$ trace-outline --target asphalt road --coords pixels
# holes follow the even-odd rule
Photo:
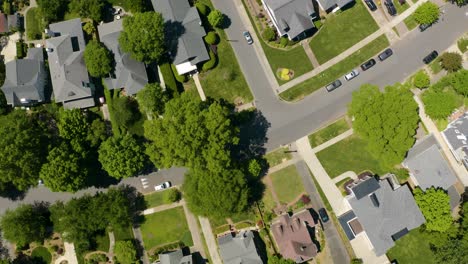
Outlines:
[[[283,144],[287,144],[321,127],[328,121],[338,117],[346,113],[346,108],[351,99],[351,94],[363,84],[368,83],[375,84],[382,87],[402,81],[423,66],[422,58],[433,50],[442,51],[448,48],[460,36],[468,30],[468,6],[460,8],[448,3],[440,9],[445,9],[445,14],[440,21],[424,32],[414,30],[391,47],[394,51],[394,55],[385,61],[381,62],[366,72],[362,72],[358,77],[348,82],[341,78],[343,86],[328,94],[325,89],[321,89],[297,103],[288,103],[277,98],[267,78],[256,52],[253,47],[248,45],[241,34],[247,28],[243,23],[235,6],[238,1],[212,0],[217,9],[221,11],[229,17],[231,24],[226,30],[228,36],[244,75],[254,95],[256,105],[269,122],[271,126],[267,133],[268,140],[265,147],[270,151]]]

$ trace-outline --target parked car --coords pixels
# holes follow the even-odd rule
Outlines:
[[[342,82],[339,80],[335,80],[335,81],[329,84],[325,87],[328,92],[330,92],[334,90],[342,85]]]
[[[369,69],[375,65],[376,63],[377,62],[373,59],[371,59],[361,65],[361,69],[364,71],[368,70]]]
[[[348,81],[349,81],[354,78],[358,76],[359,74],[359,73],[358,69],[355,69],[353,70],[347,74],[346,74],[344,78]]]
[[[391,16],[395,16],[397,13],[397,11],[392,1],[390,0],[385,0],[385,3],[384,3],[388,11],[388,12]]]
[[[244,31],[243,34],[243,35],[245,38],[248,44],[251,45],[253,42],[253,40],[250,33],[248,31]]]
[[[420,32],[422,32],[429,28],[432,24],[420,24],[419,26]]]
[[[326,208],[322,208],[318,210],[318,212],[322,222],[325,223],[329,221],[329,218],[327,213],[325,209]]]
[[[371,0],[365,0],[365,2],[368,7],[371,11],[373,11],[377,10],[377,7],[375,3]]]
[[[432,62],[433,60],[437,58],[438,54],[438,52],[434,50],[430,54],[423,58],[423,62],[426,64],[428,64]]]
[[[392,55],[393,55],[393,51],[389,48],[388,48],[378,55],[379,60],[382,61],[383,61]]]
[[[172,187],[171,182],[167,181],[168,182],[165,182],[161,184],[157,185],[154,187],[156,191],[161,191],[171,187],[171,185]]]

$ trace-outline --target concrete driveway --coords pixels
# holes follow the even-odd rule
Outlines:
[[[0,54],[4,56],[4,62],[6,63],[15,59],[16,55],[16,43],[20,38],[20,36],[18,32],[15,33],[9,36],[8,44],[3,48]]]

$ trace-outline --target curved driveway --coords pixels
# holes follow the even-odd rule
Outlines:
[[[323,88],[297,103],[290,103],[280,100],[275,94],[274,90],[277,84],[270,83],[254,47],[247,45],[242,35],[242,30],[251,29],[252,24],[245,25],[235,5],[241,5],[240,0],[212,0],[215,6],[229,17],[231,25],[225,30],[230,40],[243,73],[254,95],[256,106],[271,124],[270,128],[267,133],[268,141],[266,145],[267,149],[271,150],[283,144],[288,144],[322,126],[329,120],[336,118],[346,113],[346,106],[350,102],[352,92],[365,83],[377,84],[381,87],[402,81],[423,65],[422,58],[432,50],[442,51],[448,48],[460,35],[468,30],[468,7],[459,8],[450,4],[445,5],[445,18],[422,33],[415,30],[390,47],[394,50],[394,55],[384,62],[378,62],[374,68],[360,74],[358,78],[346,83],[338,89],[328,94]]]

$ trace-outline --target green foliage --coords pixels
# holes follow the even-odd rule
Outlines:
[[[413,84],[415,87],[420,88],[425,88],[429,87],[430,83],[430,79],[427,73],[423,70],[419,71],[414,75]]]
[[[214,9],[216,10],[211,11],[208,16],[208,20],[211,26],[215,27],[220,28],[222,27],[225,21],[225,15],[218,10]]]
[[[273,28],[269,27],[267,27],[263,30],[262,37],[267,41],[274,41],[276,38],[276,33]]]
[[[249,161],[248,168],[249,173],[254,177],[258,177],[260,174],[262,170],[262,167],[258,161],[259,160],[254,159]]]
[[[144,88],[137,93],[137,99],[140,109],[154,118],[158,116],[163,114],[164,110],[164,106],[169,99],[167,92],[163,91],[158,83],[152,83],[150,84],[146,84]]]
[[[419,188],[416,188],[413,193],[415,200],[426,220],[426,227],[428,231],[433,231],[444,232],[448,230],[452,225],[453,221],[451,214],[450,202],[450,198],[444,190],[432,188],[428,189],[424,192]]]
[[[40,11],[44,20],[45,20],[45,24],[58,21],[63,18],[63,14],[64,14],[67,7],[68,1],[69,0],[37,0],[37,4]]]
[[[23,40],[18,40],[20,41],[16,42],[16,56],[18,59],[22,59],[22,58],[26,57],[27,53],[28,46],[27,45]]]
[[[177,81],[181,83],[186,82],[188,79],[187,75],[183,74],[184,75],[179,75],[175,65],[173,64],[171,64],[171,69],[173,72],[173,74]]]
[[[426,114],[433,119],[438,119],[445,118],[451,114],[456,107],[456,99],[454,93],[444,92],[440,92],[429,90],[423,94],[422,98],[425,108]]]
[[[288,38],[285,37],[281,37],[280,40],[280,46],[284,48],[285,47],[287,46],[289,42]]]
[[[456,92],[466,97],[468,96],[468,70],[463,69],[451,75],[450,76],[450,81],[451,85]]]
[[[109,0],[109,2],[114,4],[115,5],[120,5],[127,11],[129,11],[133,13],[137,13],[146,11],[145,8],[146,7],[145,0]]]
[[[460,7],[468,3],[466,0],[455,0],[451,3],[456,3],[458,7],[459,6]]]
[[[22,248],[32,242],[41,242],[46,238],[47,234],[46,229],[49,223],[47,212],[42,206],[37,204],[33,205],[26,204],[28,205],[21,205],[14,210],[6,210],[0,221],[0,225],[5,239],[16,244],[18,248]]]
[[[295,264],[296,262],[290,259],[284,259],[277,255],[273,255],[268,257],[268,264]]]
[[[314,21],[314,26],[315,26],[317,30],[321,28],[323,26],[323,22],[320,20],[316,20],[318,21]]]
[[[212,69],[216,66],[217,62],[217,57],[215,53],[211,50],[209,52],[210,59],[203,64],[202,69],[203,71],[207,71]]]
[[[36,246],[31,253],[31,256],[35,261],[36,259],[41,260],[45,263],[51,263],[52,259],[52,255],[51,254],[47,248],[42,246]]]
[[[413,15],[416,21],[420,24],[431,24],[437,21],[440,15],[438,6],[434,3],[430,2],[426,2],[419,6],[415,11]]]
[[[129,129],[129,128],[134,122],[140,118],[140,113],[138,109],[138,105],[135,100],[126,96],[122,96],[124,97],[115,98],[112,105],[112,110],[114,113],[114,119],[115,123],[122,133]]]
[[[408,170],[404,168],[397,168],[399,169],[394,169],[390,172],[392,173],[396,176],[401,183],[406,182],[410,175]]]
[[[453,52],[446,52],[442,54],[441,59],[441,64],[442,68],[443,68],[449,72],[454,72],[460,70],[462,67],[462,57],[459,53]]]
[[[197,9],[201,15],[206,16],[211,12],[210,8],[206,5],[202,3],[198,2],[195,5]]]
[[[0,90],[0,115],[3,115],[7,113],[8,109],[8,107],[7,103],[6,98],[2,90]]]
[[[111,52],[101,43],[95,40],[91,40],[86,46],[84,53],[84,59],[87,69],[91,76],[96,77],[102,77],[106,76],[110,73],[112,69],[112,65]]]
[[[468,51],[468,39],[467,37],[463,37],[465,38],[462,38],[457,41],[457,45],[459,49],[462,53],[466,53],[464,52]],[[465,0],[461,0],[463,1]]]
[[[211,31],[210,32],[209,31],[205,37],[206,44],[207,43],[211,45],[214,45],[219,43],[219,36],[215,33],[217,32]]]
[[[3,1],[2,8],[3,12],[8,15],[11,15],[12,13],[12,6],[10,1],[6,0],[7,1]]]
[[[88,134],[89,130],[89,124],[85,115],[82,113],[80,109],[64,110],[66,109],[61,108],[59,114],[59,119],[57,124],[59,131],[60,136],[65,139],[70,140],[75,140],[81,142],[85,140]]]
[[[96,147],[100,145],[101,143],[107,139],[109,135],[108,135],[106,123],[102,121],[103,120],[97,118],[97,119],[93,120],[90,126],[90,128],[86,138],[90,143],[91,147]]]
[[[83,27],[83,31],[90,36],[93,36],[95,34],[96,30],[95,26],[94,28],[93,22],[89,21],[85,23]]]
[[[148,63],[159,60],[166,51],[165,47],[164,28],[164,21],[160,13],[152,12],[146,12],[144,13],[137,13],[132,16],[125,17],[123,21],[123,30],[119,38],[120,45],[123,51],[129,52],[134,59]]]
[[[117,241],[115,244],[114,253],[118,263],[124,264],[128,264],[139,263],[136,248],[133,242],[128,240],[126,241]]]
[[[164,80],[166,90],[168,94],[174,97],[178,95],[179,94],[178,87],[178,83],[175,78],[173,72],[171,68],[171,64],[166,62],[159,65],[160,70],[163,78]]]
[[[417,110],[418,106],[412,97],[412,93],[403,87],[386,87],[385,93],[381,93],[377,86],[367,84],[362,86],[360,90],[353,93],[351,104],[349,106],[349,115],[354,117],[353,128],[358,134],[369,142],[368,147],[370,152],[384,164],[391,166],[400,163],[404,158],[407,152],[412,146],[414,142],[414,135],[418,124],[419,118]]]
[[[465,234],[462,238],[458,239],[453,239],[447,240],[445,244],[440,247],[435,249],[436,263],[453,264],[468,263],[468,235]]]
[[[117,136],[111,137],[101,144],[99,151],[99,160],[104,168],[109,174],[111,176],[118,179],[125,178],[133,176],[142,171],[146,164],[146,158],[143,146],[134,138],[130,134],[126,134],[121,137]]]
[[[95,253],[88,256],[89,257],[85,260],[85,264],[96,264],[103,263],[108,261],[108,259],[106,255],[101,253]]]
[[[78,13],[81,17],[87,18],[91,18],[93,20],[99,23],[102,19],[103,13],[104,11],[105,1],[99,0],[71,0],[69,4],[69,10],[74,13]]]
[[[359,258],[353,258],[350,263],[353,264],[362,264],[363,262],[363,260]]]
[[[181,198],[181,192],[176,188],[170,188],[170,189],[164,192],[164,196],[163,199],[165,203],[173,203],[179,201]]]

